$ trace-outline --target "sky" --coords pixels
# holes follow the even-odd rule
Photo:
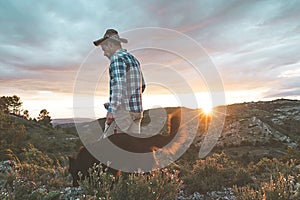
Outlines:
[[[178,95],[188,95],[192,90],[195,95],[198,108],[210,103],[211,93],[220,91],[214,91],[213,81],[207,81],[206,73],[198,73],[189,63],[206,56],[205,66],[215,68],[221,80],[227,104],[252,101],[269,100],[280,98],[300,99],[300,0],[215,0],[179,1],[175,0],[127,1],[93,0],[89,1],[79,0],[75,1],[59,0],[40,1],[36,0],[9,0],[0,2],[0,19],[1,23],[0,46],[0,96],[19,95],[23,103],[23,109],[27,109],[32,117],[37,117],[40,110],[46,108],[53,118],[62,118],[73,117],[74,90],[82,69],[89,69],[84,85],[93,84],[92,99],[93,115],[80,116],[92,118],[102,117],[105,112],[102,104],[108,100],[108,70],[109,60],[104,58],[102,50],[92,45],[92,41],[102,37],[106,29],[111,28],[118,30],[121,37],[126,36],[129,41],[124,47],[139,59],[148,86],[143,98],[145,109],[160,106],[188,106],[189,102],[185,103],[178,101]],[[203,49],[198,52],[189,52],[186,43],[180,45],[188,55],[195,55],[188,61],[173,52],[169,49],[165,50],[141,48],[137,45],[152,44],[154,36],[162,37],[172,50],[181,41],[161,34],[172,30],[177,36],[188,38]],[[161,35],[149,31],[146,27],[153,27],[160,31]]]

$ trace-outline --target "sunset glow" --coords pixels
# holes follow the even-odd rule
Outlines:
[[[140,62],[147,85],[146,91],[143,95],[143,105],[145,110],[157,107],[172,107],[181,106],[191,108],[202,108],[204,113],[210,113],[212,109],[218,105],[279,99],[279,98],[300,99],[300,66],[299,1],[276,1],[271,3],[267,1],[232,1],[224,5],[214,1],[206,1],[169,2],[144,3],[136,2],[130,7],[127,2],[118,1],[118,8],[125,8],[120,10],[114,8],[109,1],[89,2],[81,1],[75,4],[55,0],[49,2],[43,1],[38,4],[11,0],[1,6],[0,11],[3,22],[2,26],[0,51],[2,52],[0,62],[0,96],[18,95],[23,103],[22,109],[29,111],[30,116],[37,117],[41,109],[48,109],[52,118],[73,118],[73,104],[74,86],[81,66],[89,67],[82,83],[82,90],[90,90],[94,105],[89,105],[93,110],[93,115],[80,117],[97,118],[105,116],[104,103],[108,101],[108,72],[109,60],[103,56],[103,52],[91,43],[96,39],[102,37],[107,28],[113,28],[119,31],[120,36],[129,40],[123,47],[137,57]],[[162,39],[161,43],[170,48],[153,49],[153,33],[138,35],[128,33],[147,29],[145,26],[158,28],[162,31],[171,30],[190,39],[204,50],[200,56],[198,51],[192,51],[190,46],[168,34],[156,35],[154,39]],[[221,77],[224,89],[213,89],[217,75],[208,73],[212,69],[210,62]],[[214,93],[225,92],[226,102],[214,97]],[[175,53],[177,45],[184,50],[180,55]],[[195,95],[190,100],[184,95]],[[200,65],[192,66],[195,61],[199,61]],[[151,86],[151,82],[160,83]]]
[[[212,113],[212,107],[210,106],[205,106],[203,107],[202,108],[203,112],[207,115]]]

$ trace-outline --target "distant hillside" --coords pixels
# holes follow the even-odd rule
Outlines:
[[[10,149],[17,155],[22,152],[24,148],[26,148],[32,145],[43,152],[50,154],[54,157],[60,155],[64,155],[71,154],[76,151],[81,143],[78,137],[65,130],[61,128],[53,127],[50,125],[44,125],[36,121],[32,120],[28,120],[21,116],[13,115],[12,114],[8,115],[2,113],[0,121],[0,160],[7,159],[7,150]]]
[[[225,123],[222,133],[215,148],[218,149],[225,149],[232,152],[234,155],[239,156],[246,154],[253,156],[270,156],[270,157],[284,154],[287,147],[296,148],[300,140],[300,100],[277,99],[279,100],[252,102],[229,105],[227,107],[227,111]],[[201,146],[202,138],[201,136],[195,141],[198,146]]]
[[[60,125],[62,127],[70,126],[74,125],[75,120],[77,124],[78,123],[90,122],[94,120],[95,119],[87,118],[58,118],[56,119],[52,119],[52,124],[54,127],[58,125]]]

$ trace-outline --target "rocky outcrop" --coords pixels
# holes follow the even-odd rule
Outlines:
[[[276,141],[284,145],[282,146],[296,148],[298,143],[296,142],[300,140],[300,101],[287,100],[283,99],[284,100],[278,100],[267,102],[256,102],[237,104],[227,106],[226,118],[222,133],[216,145],[217,148],[233,147],[249,145],[264,145],[270,143],[275,140]],[[201,144],[201,139],[205,133],[199,136],[198,142]]]

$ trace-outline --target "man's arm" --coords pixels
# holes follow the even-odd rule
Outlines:
[[[121,104],[122,94],[125,93],[126,87],[126,65],[122,59],[119,58],[112,61],[110,66],[112,71],[112,73],[111,71],[113,77],[112,80],[111,89],[112,91],[110,99],[110,105],[108,109],[108,113],[110,113],[113,115],[115,114],[118,107]],[[111,117],[110,115],[107,117]]]
[[[114,118],[113,114],[108,112],[107,111],[106,119],[106,123],[109,125],[113,122]]]

